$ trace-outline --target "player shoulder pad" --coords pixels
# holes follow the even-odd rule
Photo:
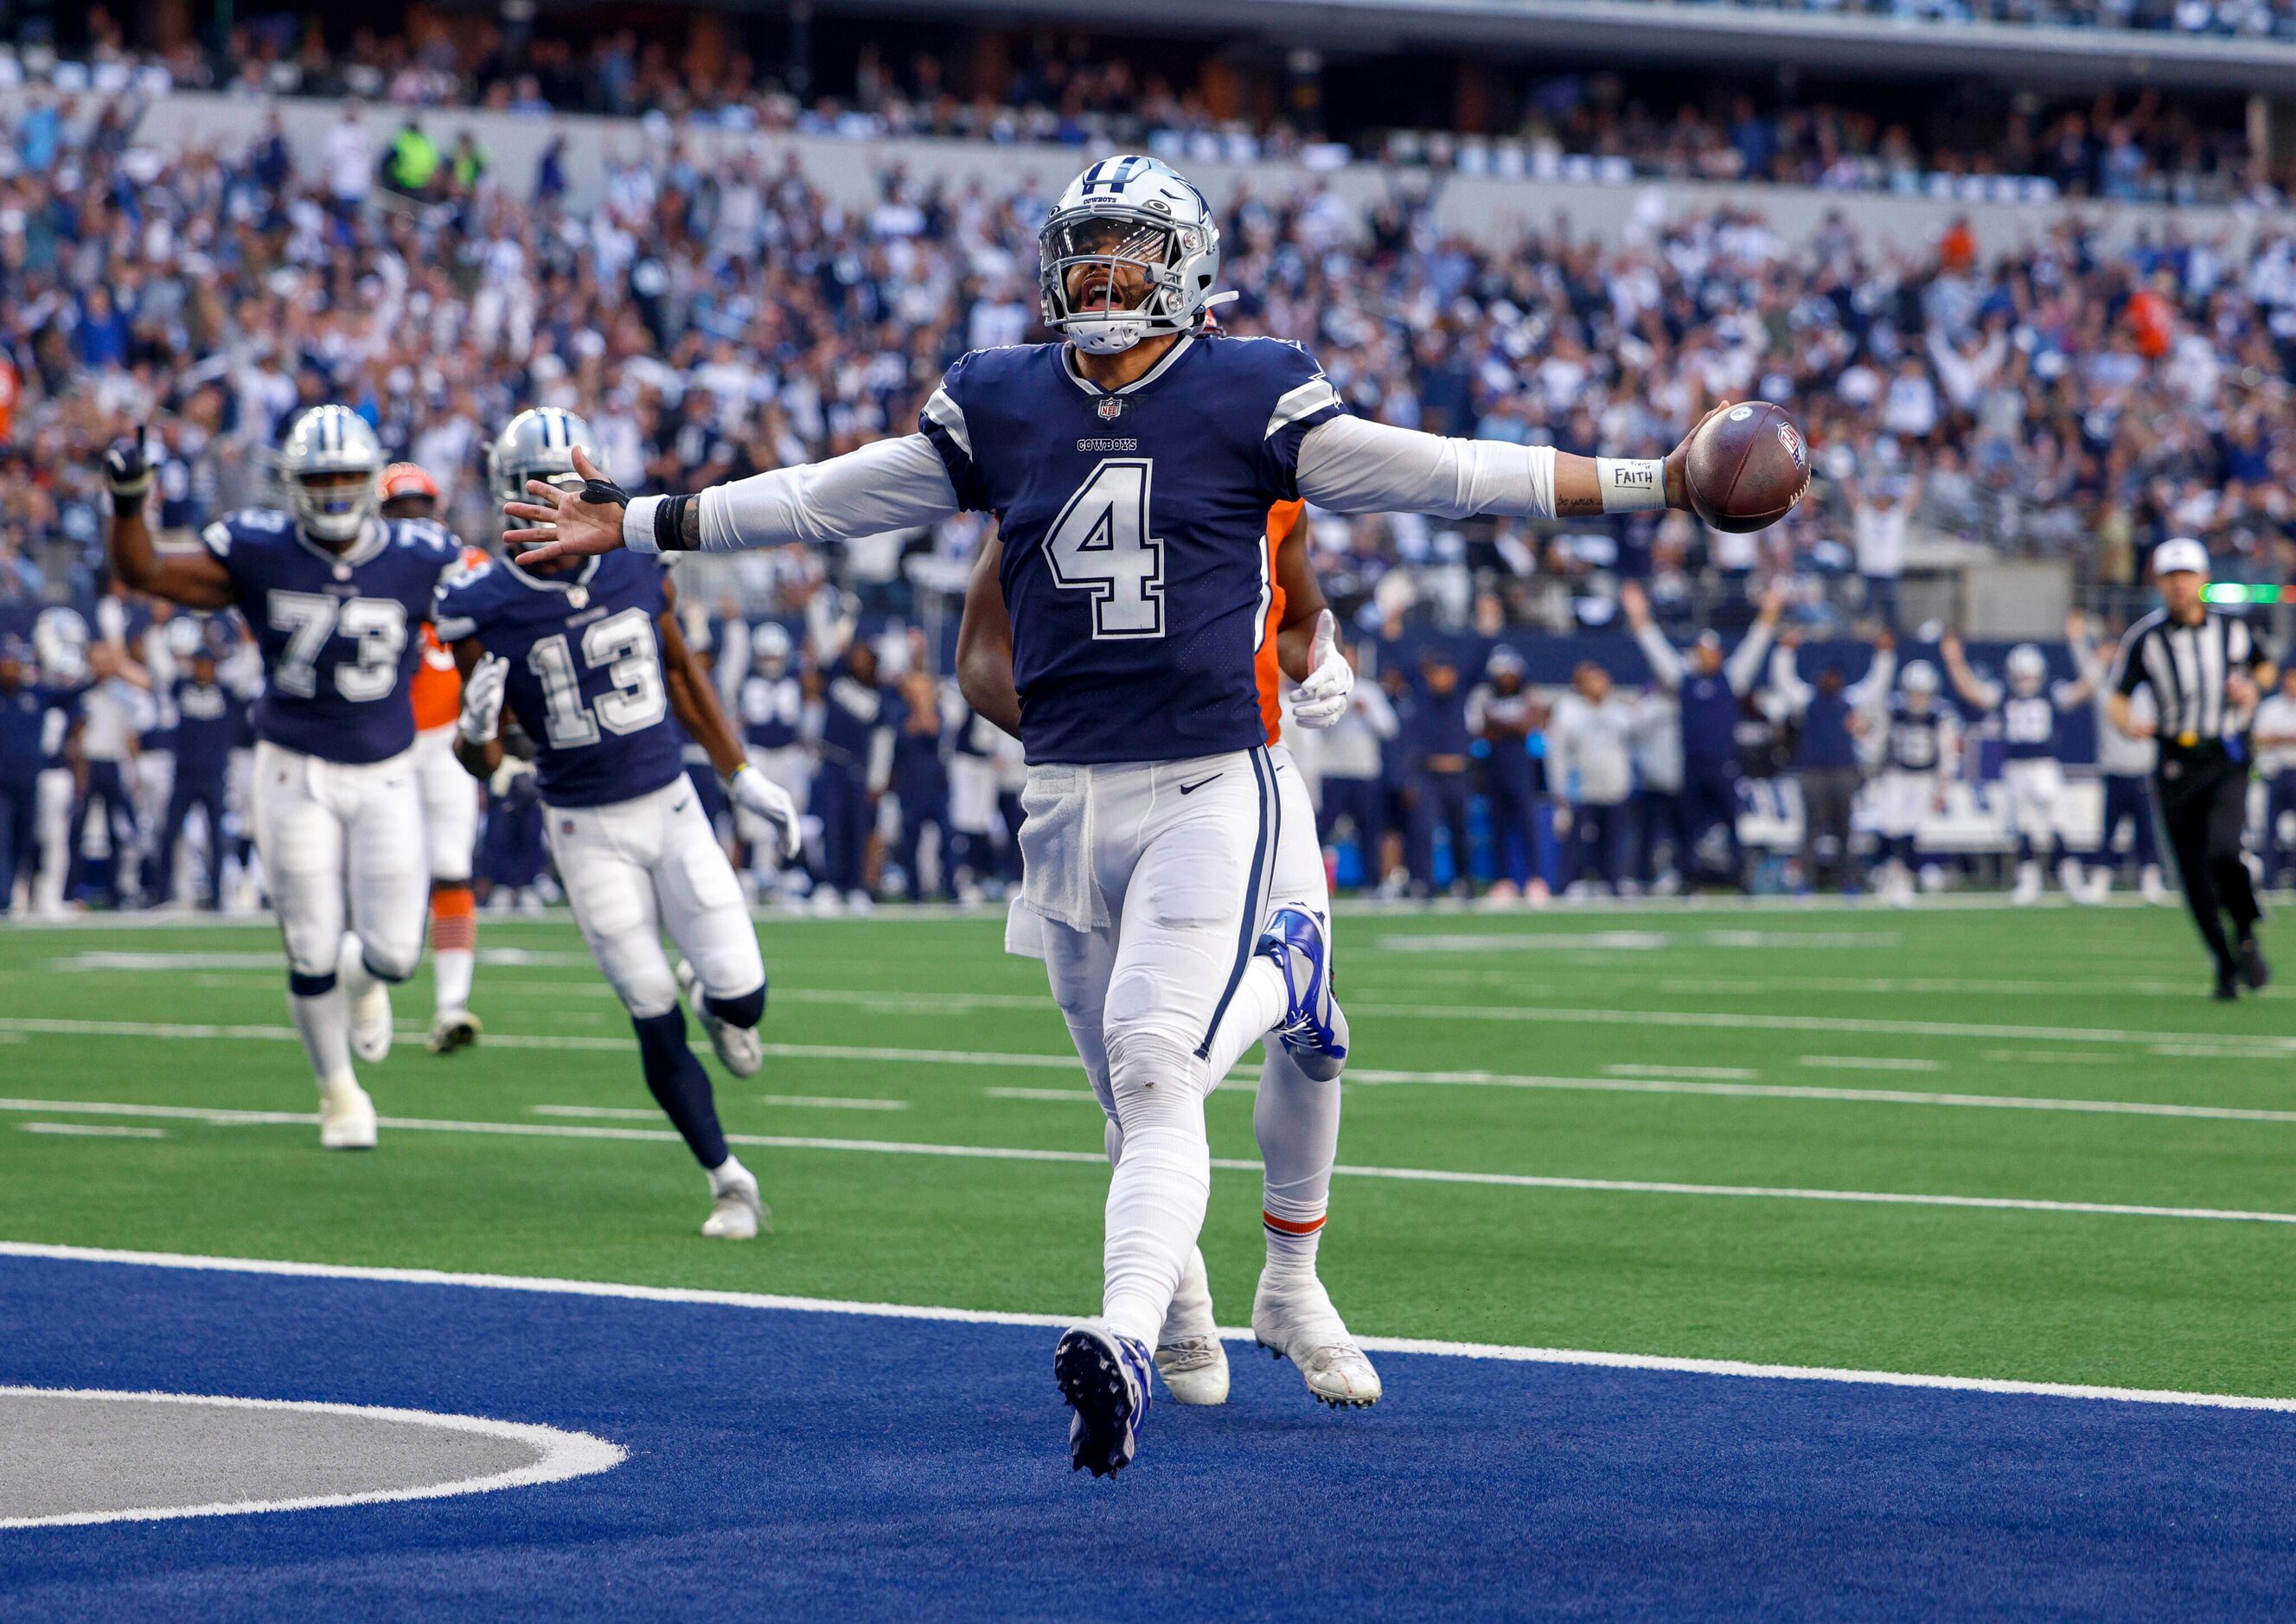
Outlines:
[[[1216,351],[1239,376],[1238,382],[1269,399],[1269,412],[1263,436],[1270,439],[1296,423],[1312,423],[1343,412],[1344,405],[1318,363],[1297,341],[1269,337],[1219,335],[1210,340],[1219,347]]]
[[[228,558],[234,547],[257,545],[287,537],[292,533],[293,522],[289,514],[276,510],[252,508],[235,511],[205,526],[201,534],[201,542],[218,558]]]
[[[442,577],[434,592],[432,619],[435,635],[442,644],[452,644],[475,636],[502,573],[490,560],[472,565],[459,565]]]
[[[393,527],[393,541],[397,545],[448,560],[458,558],[463,551],[460,542],[439,521],[430,519],[399,519],[386,521]]]

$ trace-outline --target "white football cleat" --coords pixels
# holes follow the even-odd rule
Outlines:
[[[439,1012],[435,1016],[426,1043],[427,1051],[435,1055],[447,1055],[476,1044],[482,1031],[482,1026],[479,1020],[466,1009]]]
[[[724,1021],[709,1010],[696,974],[689,963],[681,958],[676,969],[676,980],[721,1063],[736,1078],[750,1078],[761,1068],[763,1057],[762,1040],[754,1028],[740,1028]]]
[[[388,984],[372,974],[365,967],[358,938],[347,934],[339,954],[338,980],[344,988],[349,1020],[349,1045],[354,1057],[365,1064],[378,1064],[388,1058],[393,1041],[392,1014]]]
[[[369,1150],[376,1147],[378,1141],[377,1116],[371,1098],[356,1082],[322,1092],[320,1111],[320,1144],[326,1150]]]
[[[1187,1406],[1217,1406],[1226,1402],[1230,1385],[1228,1360],[1218,1335],[1208,1278],[1200,1250],[1193,1249],[1153,1351],[1153,1361],[1173,1400]]]
[[[2040,865],[2036,860],[2028,860],[2018,864],[2015,883],[2010,898],[2014,906],[2029,906],[2039,898],[2043,887]]]
[[[762,1229],[770,1229],[770,1210],[764,1205],[755,1177],[743,1169],[721,1186],[713,1177],[714,1201],[712,1210],[700,1231],[704,1237],[744,1240],[754,1238]]]
[[[2090,905],[2101,900],[2088,883],[2084,865],[2076,858],[2066,857],[2056,865],[2059,882],[2069,898],[2077,904]]]
[[[1275,1279],[1264,1269],[1256,1295],[1250,1321],[1256,1341],[1277,1357],[1288,1357],[1299,1367],[1312,1397],[1332,1407],[1369,1407],[1380,1399],[1383,1389],[1374,1367],[1351,1339],[1320,1280],[1311,1274]]]
[[[2165,885],[2160,865],[2147,865],[2141,869],[2139,889],[2143,902],[2156,906],[2169,906],[2175,902],[2174,897]]]

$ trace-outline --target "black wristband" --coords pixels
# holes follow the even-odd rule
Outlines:
[[[693,495],[666,496],[656,507],[653,517],[654,536],[657,550],[664,553],[691,549],[685,537],[684,516],[687,505],[698,502],[699,497]]]

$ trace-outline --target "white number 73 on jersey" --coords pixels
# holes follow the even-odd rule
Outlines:
[[[1061,588],[1088,593],[1092,599],[1093,635],[1097,639],[1153,638],[1164,636],[1162,582],[1163,542],[1148,535],[1152,463],[1149,459],[1103,459],[1068,502],[1042,544],[1054,581]]]

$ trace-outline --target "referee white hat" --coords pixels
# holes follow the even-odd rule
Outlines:
[[[2189,537],[2175,537],[2161,543],[2152,554],[2152,569],[2156,578],[2177,572],[2193,572],[2206,577],[2210,573],[2210,559],[2205,545],[2198,540]]]

